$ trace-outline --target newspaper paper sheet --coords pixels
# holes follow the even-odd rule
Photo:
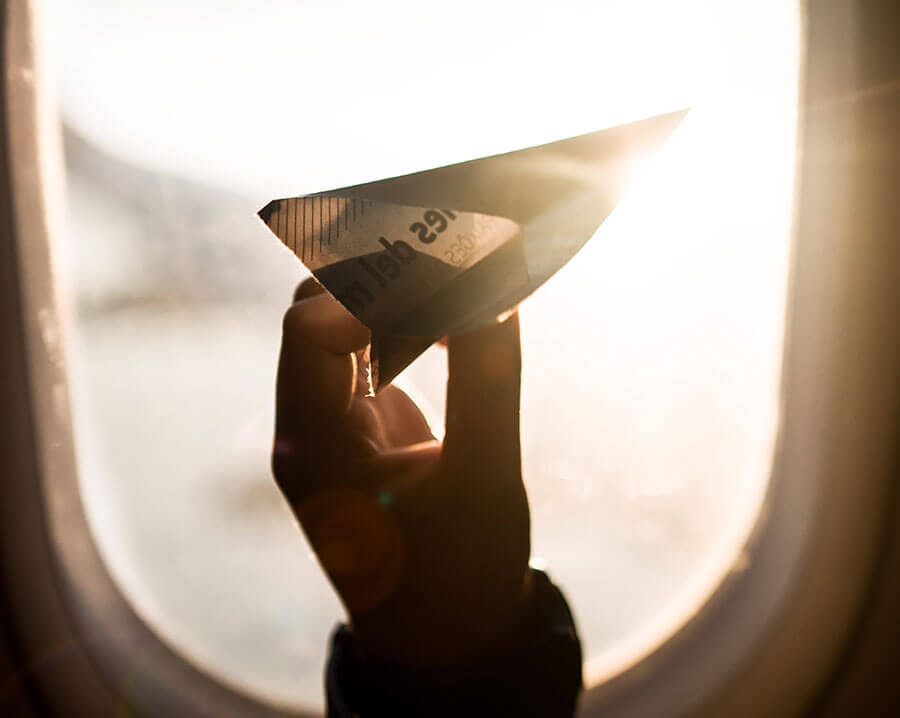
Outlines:
[[[665,141],[687,112],[680,111],[557,142],[426,171],[307,196],[273,200],[258,215],[334,297],[371,330],[371,377],[373,391],[387,384],[438,338],[488,324],[523,300],[575,255],[612,211],[636,165]]]

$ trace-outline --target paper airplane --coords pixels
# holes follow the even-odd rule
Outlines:
[[[373,391],[387,384],[438,338],[489,323],[522,301],[572,258],[613,210],[636,165],[668,138],[687,112],[679,111],[552,143],[421,172],[301,197],[273,200],[257,214],[332,295],[371,330],[370,368]]]

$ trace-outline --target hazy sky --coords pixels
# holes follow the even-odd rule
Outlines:
[[[95,534],[114,576],[145,618],[195,661],[262,697],[292,705],[318,703],[325,634],[340,610],[268,477],[268,437],[279,319],[292,279],[254,212],[271,199],[340,186],[553,140],[688,105],[693,110],[584,250],[523,306],[523,445],[526,479],[534,515],[534,548],[566,590],[584,638],[589,680],[601,678],[648,651],[692,613],[734,563],[763,497],[776,428],[797,99],[798,8],[781,0],[456,3],[307,3],[284,0],[45,0],[48,37],[63,120],[96,147],[131,165],[181,177],[166,181],[141,173],[129,188],[70,167],[71,264],[86,288],[119,279],[138,292],[148,273],[135,248],[152,249],[160,273],[210,271],[200,255],[226,230],[245,257],[240,272],[272,261],[272,301],[265,306],[193,306],[183,301],[135,303],[75,327],[75,344],[84,361],[75,383],[84,497]],[[431,354],[409,375],[440,413],[441,358]],[[217,188],[240,221],[223,230],[197,209]],[[201,181],[206,191],[190,198],[181,178]],[[209,347],[224,347],[210,369]],[[140,203],[140,181],[154,197]]]
[[[790,66],[790,28],[779,0],[752,2],[639,0],[535,2],[372,3],[223,0],[48,0],[48,20],[58,69],[61,101],[68,123],[102,146],[134,162],[243,189],[262,199],[345,185],[561,138],[736,92],[746,94],[766,86],[772,69]]]

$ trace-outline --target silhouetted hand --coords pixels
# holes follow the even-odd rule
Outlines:
[[[358,369],[369,341],[369,331],[310,279],[299,287],[285,318],[278,377],[273,472],[346,609],[357,641],[375,657],[411,665],[445,665],[476,658],[514,629],[528,591],[529,513],[520,467],[519,422],[520,355],[518,319],[515,314],[503,323],[449,339],[446,433],[443,443],[435,440],[417,406],[400,389],[389,385],[375,397],[366,397],[367,387],[358,381]]]

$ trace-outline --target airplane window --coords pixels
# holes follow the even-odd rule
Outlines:
[[[366,181],[545,142],[684,107],[692,110],[660,153],[647,161],[615,212],[574,260],[522,306],[524,467],[533,514],[533,554],[565,589],[583,637],[589,686],[639,660],[693,615],[729,571],[736,569],[765,494],[778,420],[797,96],[799,17],[794,3],[636,0],[606,2],[394,4],[103,0],[47,0],[46,27],[65,139],[69,228],[60,244],[71,305],[72,389],[82,497],[100,551],[115,579],[140,616],[188,660],[266,703],[288,707],[320,706],[327,635],[343,612],[270,478],[268,456],[281,315],[302,272],[254,215],[268,200]],[[440,424],[445,367],[440,349],[431,349],[399,379]]]

